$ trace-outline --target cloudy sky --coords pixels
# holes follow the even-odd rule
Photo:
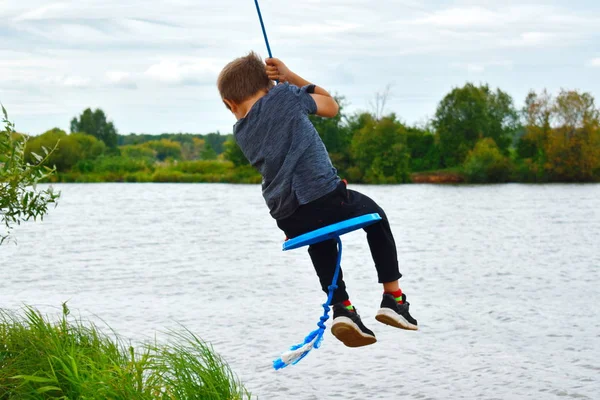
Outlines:
[[[392,94],[387,108],[408,123],[420,123],[433,115],[438,101],[452,88],[468,82],[486,82],[511,94],[519,107],[529,89],[557,91],[562,87],[590,91],[600,103],[600,3],[596,0],[506,0],[502,1],[434,0],[260,0],[273,52],[300,75],[348,98],[351,110],[367,109],[375,93],[392,84]],[[222,105],[215,84],[219,70],[230,60],[253,49],[266,58],[266,52],[253,0],[76,0],[0,0],[0,98],[20,131],[37,134],[55,126],[68,129],[70,119],[87,107],[101,107],[122,133],[138,133],[231,131],[234,119]]]

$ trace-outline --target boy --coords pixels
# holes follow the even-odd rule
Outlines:
[[[217,85],[224,103],[237,119],[234,129],[234,137],[247,159],[262,174],[262,193],[271,214],[280,229],[290,238],[344,220],[370,213],[380,213],[381,221],[366,228],[367,238],[377,271],[379,282],[383,284],[384,294],[376,319],[383,323],[403,329],[418,330],[417,322],[409,313],[409,304],[399,286],[399,274],[396,249],[389,223],[383,210],[372,200],[363,194],[347,189],[345,182],[338,177],[323,143],[308,117],[310,113],[325,117],[335,117],[339,106],[326,90],[312,84],[291,71],[278,59],[268,58],[265,65],[255,52],[230,62],[219,75]],[[375,334],[363,324],[357,310],[351,305],[341,270],[333,298],[333,315],[332,334],[349,347],[365,346],[376,342]],[[327,294],[337,263],[337,245],[334,239],[309,246],[309,253],[323,290]],[[273,80],[280,81],[275,87]]]

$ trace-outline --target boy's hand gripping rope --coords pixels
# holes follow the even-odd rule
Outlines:
[[[340,269],[342,252],[342,244],[340,237],[335,237],[338,247],[337,263],[332,283],[328,288],[329,289],[327,301],[323,306],[324,310],[324,314],[320,318],[317,329],[308,334],[302,343],[292,346],[289,351],[283,353],[279,359],[273,361],[273,367],[277,370],[281,369],[289,365],[293,365],[297,363],[302,359],[314,348],[319,348],[326,328],[325,323],[329,318],[329,312],[333,294],[338,287],[337,283]]]

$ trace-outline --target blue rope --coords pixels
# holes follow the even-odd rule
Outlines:
[[[337,283],[341,266],[342,248],[342,243],[340,237],[336,235],[336,238],[338,249],[337,263],[332,283],[328,288],[328,295],[327,302],[323,304],[324,312],[317,324],[318,328],[307,335],[303,342],[290,348],[291,351],[297,350],[314,340],[313,348],[319,348],[323,338],[326,327],[325,323],[329,318],[330,307],[334,292],[338,288]],[[280,358],[272,362],[275,370],[279,370],[289,365]],[[310,349],[304,353],[291,364],[294,365],[304,358],[310,351]]]
[[[262,16],[259,5],[258,0],[255,0],[255,3],[260,22],[263,34],[268,52],[269,58],[272,58],[272,55],[265,28],[263,21]]]

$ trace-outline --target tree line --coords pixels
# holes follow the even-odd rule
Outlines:
[[[334,118],[310,117],[326,146],[340,176],[356,183],[402,183],[446,176],[451,181],[486,182],[583,182],[600,181],[600,113],[591,94],[575,90],[561,90],[558,94],[530,91],[521,110],[517,109],[511,96],[499,89],[468,83],[452,90],[439,102],[434,117],[424,125],[418,126],[405,124],[393,113],[383,114],[386,95],[378,95],[374,111],[348,114],[344,97],[338,97],[341,112]],[[180,133],[156,135],[138,134],[120,135],[101,109],[88,109],[71,121],[70,134],[56,128],[28,139],[27,156],[34,162],[32,154],[39,154],[46,148],[59,147],[48,157],[47,164],[56,166],[58,179],[65,181],[91,181],[260,182],[260,177],[251,168],[231,136],[214,133],[204,135]]]

